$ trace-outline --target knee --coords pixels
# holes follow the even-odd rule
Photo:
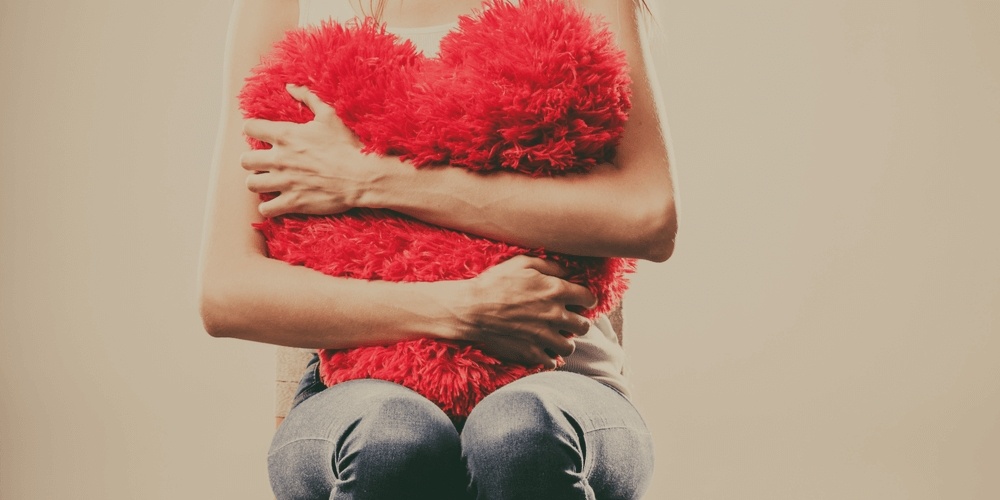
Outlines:
[[[292,411],[275,436],[269,458],[269,469],[272,485],[278,498],[314,498],[333,489],[348,496],[349,491],[377,492],[377,498],[404,498],[408,491],[430,492],[440,488],[439,482],[461,485],[464,474],[461,465],[458,431],[444,413],[431,402],[411,391],[387,382],[364,380],[341,384],[311,398]]]
[[[395,395],[370,404],[366,413],[349,428],[336,454],[334,467],[338,474],[337,493],[366,492],[373,498],[451,498],[464,488],[464,470],[461,465],[459,434],[452,422],[438,407],[424,398],[414,393]]]
[[[563,466],[579,470],[582,466],[583,444],[581,432],[573,419],[556,405],[547,400],[541,389],[530,387],[520,387],[508,386],[484,399],[471,413],[462,432],[462,450],[468,462],[491,463],[491,467],[503,464],[525,466],[540,464],[548,466]]]
[[[458,457],[460,447],[458,431],[444,413],[435,405],[417,394],[404,394],[382,399],[370,405],[365,415],[356,420],[345,437],[339,458],[345,461],[353,461],[382,470],[407,468],[429,461],[439,461],[446,457]]]
[[[269,479],[273,491],[279,500],[304,500],[316,498],[317,492],[328,491],[335,480],[335,475],[330,466],[334,447],[332,442],[322,439],[303,439],[282,445],[272,444],[267,460]]]

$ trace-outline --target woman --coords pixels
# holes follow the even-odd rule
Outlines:
[[[639,40],[638,9],[632,0],[582,0],[581,7],[607,19],[627,53],[633,81],[633,105],[614,164],[600,165],[588,175],[533,179],[517,174],[477,175],[455,168],[416,169],[393,158],[368,157],[331,109],[304,88],[289,87],[289,92],[312,109],[317,117],[306,125],[242,119],[235,98],[250,70],[287,29],[333,14],[345,18],[376,12],[390,28],[429,52],[458,16],[480,7],[480,0],[388,0],[366,12],[346,0],[236,0],[230,26],[225,60],[225,104],[213,167],[201,272],[202,317],[209,334],[305,348],[346,348],[425,337],[471,341],[505,362],[556,366],[556,355],[565,356],[567,366],[518,380],[483,399],[459,432],[436,406],[410,390],[385,381],[357,380],[320,390],[308,369],[295,406],[276,434],[269,457],[272,485],[278,498],[638,498],[652,471],[652,447],[648,431],[627,397],[627,381],[620,375],[623,356],[605,317],[593,324],[570,309],[594,305],[588,290],[559,279],[563,270],[551,263],[528,257],[513,258],[470,280],[426,283],[397,283],[336,278],[267,258],[263,238],[249,226],[253,221],[286,213],[333,214],[355,207],[388,208],[431,223],[525,246],[579,255],[634,257],[663,262],[671,255],[677,222],[665,134]],[[249,151],[241,132],[273,144],[271,150]],[[281,192],[275,199],[261,204],[256,193]]]

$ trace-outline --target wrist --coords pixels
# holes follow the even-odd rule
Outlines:
[[[405,167],[397,156],[381,156],[373,152],[362,157],[362,170],[366,173],[366,177],[358,188],[355,201],[355,207],[382,209],[395,209],[394,201],[399,197],[394,195],[398,186],[406,183],[405,177],[415,169]]]
[[[468,340],[474,327],[473,322],[469,319],[474,316],[471,312],[474,302],[474,279],[431,282],[426,283],[432,303],[432,309],[437,311],[430,324],[431,333],[433,337],[443,340],[453,340],[457,341]]]

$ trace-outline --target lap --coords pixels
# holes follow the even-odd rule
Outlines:
[[[583,428],[584,432],[613,428],[632,429],[639,433],[648,433],[647,427],[636,409],[629,400],[618,391],[587,376],[565,371],[553,371],[534,374],[504,386],[485,398],[479,405],[487,404],[471,415],[469,419],[485,417],[497,410],[524,411],[521,405],[492,405],[493,401],[523,398],[542,400],[571,415]],[[302,421],[297,427],[322,427],[329,431],[336,431],[328,425],[338,419],[352,419],[367,410],[367,405],[389,398],[410,397],[423,397],[407,388],[385,381],[366,379],[342,383],[329,388],[323,386],[314,370],[319,358],[314,358],[301,381],[289,417],[295,416],[291,423]],[[298,407],[307,402],[304,409]],[[483,411],[493,407],[493,411]]]
[[[414,391],[389,382],[367,379],[347,382],[323,389],[312,386],[305,379],[295,405],[276,434],[272,446],[272,456],[281,449],[284,455],[303,446],[335,452],[337,443],[343,443],[365,421],[387,432],[364,432],[365,439],[390,434],[419,436],[428,434],[461,442],[461,450],[443,451],[449,456],[461,454],[472,471],[469,453],[479,454],[478,460],[494,469],[495,455],[511,456],[514,442],[539,443],[532,435],[559,435],[566,444],[567,468],[580,477],[578,483],[599,492],[604,488],[625,488],[631,491],[642,491],[652,472],[652,439],[639,413],[628,399],[614,389],[586,376],[570,372],[557,371],[535,374],[506,385],[485,398],[473,411],[463,428],[451,430],[450,422],[441,410]],[[303,459],[329,462],[330,456],[322,452]],[[599,494],[598,498],[631,498],[634,494],[614,495]],[[544,448],[527,446],[523,451],[532,454]],[[358,447],[377,446],[366,441],[357,443]],[[328,479],[339,474],[331,470]]]

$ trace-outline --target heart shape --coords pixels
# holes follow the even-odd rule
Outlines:
[[[478,14],[460,17],[458,27],[442,38],[438,58],[429,58],[370,19],[348,26],[331,21],[289,31],[248,78],[239,98],[246,117],[303,123],[313,119],[311,111],[284,91],[286,82],[306,86],[331,107],[371,153],[398,156],[420,167],[445,164],[483,173],[505,169],[533,176],[584,174],[596,164],[612,160],[629,108],[629,81],[625,55],[615,44],[612,32],[578,8],[563,0],[523,0],[516,6],[502,0],[490,0]],[[424,281],[468,279],[513,256],[527,254],[556,260],[570,272],[569,280],[586,286],[599,298],[599,305],[584,314],[592,318],[614,309],[628,285],[625,275],[635,269],[632,259],[578,257],[519,247],[435,226],[386,210],[357,209],[333,216],[281,216],[254,225],[265,235],[270,257],[337,276],[371,280]],[[468,344],[423,339],[382,346],[320,351],[322,380],[328,385],[359,378],[377,378],[396,382],[422,393],[456,420],[465,417],[480,399],[499,387],[542,368],[504,364]],[[255,150],[271,146],[248,137]]]

